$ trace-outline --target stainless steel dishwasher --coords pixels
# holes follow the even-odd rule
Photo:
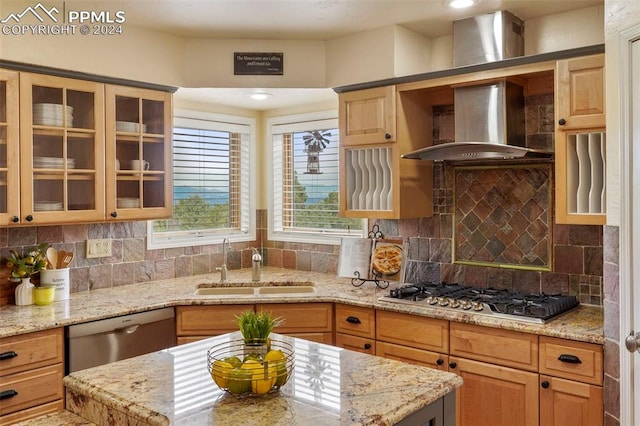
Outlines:
[[[154,310],[69,326],[67,330],[67,361],[68,373],[168,348],[174,346],[176,342],[174,311],[173,307]]]

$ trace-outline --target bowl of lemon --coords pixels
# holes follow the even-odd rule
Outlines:
[[[256,396],[276,392],[287,383],[293,371],[295,363],[295,355],[293,345],[286,341],[274,338],[269,338],[261,345],[248,344],[244,339],[233,340],[216,345],[210,348],[207,353],[207,362],[209,371],[214,382],[221,389],[231,394],[241,396]]]

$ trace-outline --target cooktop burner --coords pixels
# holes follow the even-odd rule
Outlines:
[[[567,296],[556,294],[530,294],[510,291],[502,289],[484,288],[445,283],[428,283],[423,283],[406,285],[390,291],[388,296],[381,297],[379,301],[422,305],[447,308],[532,322],[543,323],[556,316],[580,305],[575,296]]]

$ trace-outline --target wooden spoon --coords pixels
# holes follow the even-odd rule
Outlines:
[[[52,247],[48,247],[46,252],[46,256],[49,263],[49,267],[52,269],[56,269],[58,266],[58,250]]]

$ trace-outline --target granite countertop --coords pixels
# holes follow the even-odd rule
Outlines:
[[[604,344],[603,307],[583,305],[544,324],[529,323],[510,319],[498,318],[463,311],[419,305],[411,305],[378,301],[380,297],[388,295],[389,289],[378,289],[371,281],[359,287],[352,286],[350,279],[327,274],[266,267],[263,271],[263,281],[308,281],[316,284],[317,292],[308,294],[296,294],[197,296],[193,293],[199,284],[218,284],[220,275],[216,273],[142,283],[76,293],[72,293],[69,300],[56,302],[46,306],[21,306],[9,305],[0,307],[0,337],[4,337],[165,307],[183,305],[209,305],[241,303],[288,303],[311,302],[335,302],[474,324],[599,344]],[[251,269],[229,270],[229,285],[251,282]],[[399,284],[392,283],[390,289]]]
[[[236,332],[73,373],[65,378],[67,410],[98,424],[198,425],[207,424],[223,425],[254,424],[287,425],[333,424],[356,425],[390,425],[448,395],[462,384],[462,378],[455,374],[347,350],[319,343],[273,334],[271,338],[284,340],[293,344],[295,352],[295,368],[292,377],[278,392],[252,397],[237,397],[220,390],[214,383],[207,369],[205,353],[212,346],[241,338],[240,332]]]

